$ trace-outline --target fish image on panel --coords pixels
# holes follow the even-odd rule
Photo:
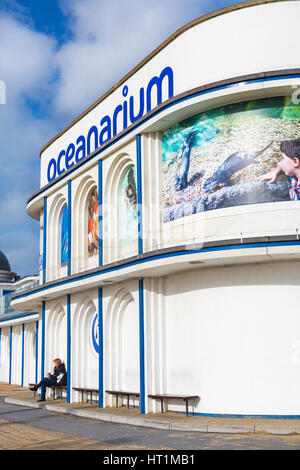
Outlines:
[[[137,187],[136,182],[135,167],[131,166],[125,173],[121,182],[119,199],[120,203],[119,212],[119,237],[122,244],[125,244],[137,240],[138,236],[138,219],[137,196]]]
[[[67,205],[62,209],[61,228],[61,265],[64,266],[67,264],[68,260],[68,242],[69,238],[68,227],[68,207]]]
[[[99,237],[98,233],[99,221],[99,212],[98,191],[95,187],[89,198],[88,203],[88,256],[92,256],[98,252],[99,246]]]

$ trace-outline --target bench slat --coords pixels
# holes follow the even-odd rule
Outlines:
[[[78,387],[73,387],[73,390],[78,391],[94,392],[96,393],[97,392],[98,394],[99,390],[99,389],[88,388]]]
[[[148,397],[153,398],[159,398],[182,399],[195,399],[200,398],[199,396],[189,395],[182,395],[164,394],[149,394]]]

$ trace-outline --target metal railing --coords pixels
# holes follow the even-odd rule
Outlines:
[[[5,316],[11,316],[20,314],[25,313],[22,311],[13,309],[10,304],[11,298],[13,295],[23,293],[21,292],[36,288],[39,284],[39,279],[37,279],[33,281],[31,280],[19,287],[12,291],[0,296],[0,317]]]

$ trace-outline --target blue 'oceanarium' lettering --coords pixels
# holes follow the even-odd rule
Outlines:
[[[153,96],[155,93],[157,98],[155,104],[158,105],[162,103],[163,85],[164,78],[167,84],[168,90],[168,98],[173,97],[174,91],[174,85],[173,72],[172,68],[168,66],[162,70],[160,76],[154,76],[148,83],[146,90],[141,86],[139,93],[138,107],[135,101],[137,99],[132,96],[127,100],[129,90],[127,85],[124,86],[122,92],[124,98],[123,102],[116,107],[111,116],[107,115],[100,119],[100,129],[95,125],[91,126],[86,136],[81,135],[77,138],[76,143],[70,143],[67,148],[60,151],[56,159],[52,158],[49,162],[47,172],[48,183],[69,169],[99,147],[100,147],[114,137],[120,132],[139,119],[146,113],[150,112],[154,104]]]

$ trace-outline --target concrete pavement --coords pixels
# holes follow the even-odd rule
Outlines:
[[[252,434],[265,433],[276,435],[300,435],[300,420],[296,419],[275,419],[253,418],[246,417],[240,418],[196,416],[166,412],[167,413],[152,413],[145,415],[141,415],[138,409],[124,407],[116,408],[108,407],[103,409],[99,409],[97,403],[77,403],[67,404],[65,400],[57,399],[56,400],[48,399],[42,403],[38,403],[32,392],[28,388],[0,383],[0,399],[6,403],[36,408],[44,408],[47,410],[79,417],[98,420],[106,422],[138,426],[178,431],[192,431],[206,433]]]

